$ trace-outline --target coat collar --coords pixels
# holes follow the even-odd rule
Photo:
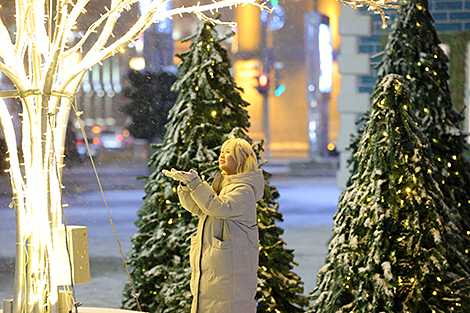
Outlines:
[[[216,176],[213,182],[212,187],[217,194],[225,187],[232,184],[247,184],[251,186],[255,194],[256,201],[258,201],[263,197],[264,189],[264,182],[263,171],[260,169],[251,172],[231,175],[226,175],[219,173]]]

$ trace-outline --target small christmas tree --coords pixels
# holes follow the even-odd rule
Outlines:
[[[168,121],[167,118],[169,111],[174,104],[177,98],[177,93],[170,91],[171,87],[177,79],[176,75],[164,72],[155,73],[147,72],[132,71],[127,74],[125,78],[131,85],[127,87],[123,91],[124,96],[131,101],[120,108],[120,111],[130,116],[133,119],[127,128],[134,138],[144,139],[151,143],[156,137],[163,138],[165,131],[165,126]]]
[[[466,270],[465,260],[459,252],[462,244],[456,227],[452,220],[449,208],[442,200],[442,194],[432,174],[436,171],[427,139],[409,114],[412,110],[412,103],[399,75],[386,75],[372,95],[372,108],[355,157],[358,161],[357,172],[351,179],[351,184],[341,196],[334,220],[333,238],[330,243],[325,264],[319,271],[314,297],[316,301],[310,308],[310,312],[385,312],[389,313],[406,312],[467,312],[470,306],[469,290],[469,274]]]
[[[462,252],[468,255],[470,251],[470,193],[468,189],[470,182],[470,164],[462,154],[466,149],[465,135],[460,128],[464,117],[454,109],[449,88],[448,59],[444,52],[439,46],[440,42],[429,9],[428,0],[410,0],[404,1],[397,13],[397,17],[391,29],[385,49],[382,53],[381,60],[378,65],[378,83],[387,75],[394,73],[400,75],[404,78],[404,84],[409,88],[413,106],[410,112],[416,119],[419,127],[431,143],[432,157],[437,169],[434,173],[434,177],[437,181],[447,203],[461,232],[462,240],[465,241]],[[352,141],[351,150],[357,151],[361,135],[363,130],[359,130],[359,135]],[[359,160],[353,155],[352,160],[355,174]],[[367,113],[363,122],[369,118]]]
[[[240,98],[241,89],[237,87],[229,71],[231,65],[226,50],[220,45],[225,38],[219,39],[211,23],[207,22],[200,25],[195,34],[183,41],[192,40],[189,51],[178,55],[182,60],[179,66],[180,72],[178,79],[172,89],[180,93],[175,105],[170,111],[169,120],[163,144],[157,146],[158,150],[152,157],[149,164],[157,169],[146,180],[144,202],[138,213],[136,225],[140,228],[132,238],[133,248],[129,255],[128,262],[132,269],[131,275],[144,311],[153,312],[189,312],[192,299],[189,286],[191,272],[189,261],[190,236],[195,232],[198,218],[192,215],[181,207],[176,192],[177,184],[171,179],[162,174],[160,170],[173,168],[187,170],[194,169],[210,183],[218,170],[217,163],[218,153],[223,142],[235,133],[231,133],[235,128],[236,136],[243,136],[249,126],[248,115],[244,108],[249,104]],[[258,204],[260,220],[260,242],[262,254],[260,258],[260,276],[259,307],[268,308],[293,308],[288,312],[302,312],[301,306],[306,305],[300,278],[291,271],[294,263],[292,250],[283,249],[284,243],[279,237],[283,230],[274,225],[274,221],[281,221],[282,217],[274,200],[278,194],[274,187],[267,185],[264,198]],[[130,286],[126,286],[124,292],[123,309],[137,309]]]

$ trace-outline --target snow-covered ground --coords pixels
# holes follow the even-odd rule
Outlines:
[[[331,177],[274,177],[271,182],[279,191],[281,196],[278,200],[285,221],[278,225],[285,230],[283,237],[287,248],[295,249],[295,259],[300,265],[293,270],[302,277],[305,284],[305,294],[308,294],[315,285],[316,273],[323,264],[327,249],[327,243],[330,238],[333,223],[332,218],[335,212],[340,192],[335,186],[335,179]],[[119,308],[124,282],[128,279],[120,257],[119,247],[111,227],[107,211],[100,192],[86,192],[64,195],[64,202],[69,204],[65,212],[67,225],[79,225],[88,227],[90,261],[92,276],[91,283],[76,286],[76,298],[87,307],[98,307]],[[143,189],[107,190],[105,194],[117,234],[121,242],[124,255],[131,249],[130,237],[135,233],[136,229],[133,223],[136,219],[136,213],[142,203]],[[0,309],[2,305],[2,299],[11,298],[13,294],[13,268],[15,237],[15,227],[14,210],[7,207],[11,201],[8,197],[0,197]]]

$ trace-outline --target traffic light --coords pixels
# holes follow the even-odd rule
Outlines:
[[[269,90],[269,79],[268,75],[263,73],[264,74],[261,74],[257,77],[258,85],[256,88],[257,89],[259,93],[263,94],[267,94],[267,93]]]
[[[275,89],[274,94],[276,97],[280,97],[284,92],[286,89],[286,85],[282,84],[280,85]]]
[[[284,92],[286,90],[286,86],[285,84],[281,84],[281,78],[282,80],[281,73],[281,72],[284,67],[284,63],[280,62],[275,62],[273,68],[274,66],[275,72],[275,87],[274,94],[276,97],[280,97]]]

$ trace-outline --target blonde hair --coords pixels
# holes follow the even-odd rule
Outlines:
[[[237,164],[237,174],[245,173],[254,171],[258,169],[258,162],[255,154],[250,144],[246,140],[239,138],[234,138],[228,140],[224,142],[222,146],[222,150],[224,150],[226,146],[230,144],[230,148],[229,150],[230,154],[234,159]]]

